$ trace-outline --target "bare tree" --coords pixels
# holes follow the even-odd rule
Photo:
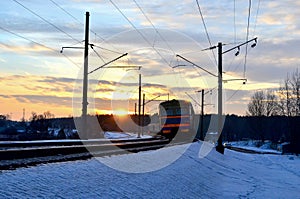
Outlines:
[[[56,116],[49,111],[47,111],[43,113],[44,118],[46,119],[50,119],[55,117]]]
[[[294,116],[300,116],[300,74],[297,68],[296,70],[292,75],[291,79],[290,80],[290,86],[292,90],[292,112]]]
[[[298,70],[298,68],[290,77],[289,73],[284,81],[283,85],[281,85],[278,91],[278,95],[279,99],[278,104],[278,108],[280,115],[293,116],[300,116],[300,74]]]
[[[267,116],[271,116],[278,115],[278,101],[277,97],[274,93],[274,92],[269,90],[269,92],[268,90],[266,94],[265,109],[265,115]]]
[[[7,119],[6,115],[0,115],[0,120],[7,120]]]
[[[271,91],[263,92],[265,91],[258,91],[254,93],[254,94],[251,98],[251,100],[248,105],[248,110],[247,115],[254,116],[268,116],[277,115],[278,110],[277,106],[278,106],[277,102],[277,98],[275,94]]]
[[[251,98],[251,100],[249,104],[248,105],[248,113],[246,114],[253,116],[263,116],[264,114],[264,104],[265,96],[263,91],[258,91],[254,93],[254,94]]]

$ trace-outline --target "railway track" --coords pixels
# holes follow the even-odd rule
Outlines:
[[[61,140],[57,141],[53,140],[36,141],[14,142],[0,142],[0,170],[10,170],[22,167],[32,166],[45,163],[69,161],[87,159],[97,156],[98,157],[119,154],[132,153],[149,150],[153,150],[164,147],[169,144],[169,139],[159,138],[150,138],[146,139],[135,139],[113,140],[102,139],[88,140]],[[175,143],[179,145],[183,143]]]
[[[260,151],[248,149],[242,148],[231,146],[229,147],[225,147],[228,149],[233,150],[239,152],[253,154],[267,154],[280,155],[280,153],[273,152],[267,151]]]

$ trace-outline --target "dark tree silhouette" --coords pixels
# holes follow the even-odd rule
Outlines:
[[[274,95],[272,91],[266,91],[268,92],[262,91],[258,91],[254,93],[254,94],[251,98],[251,100],[248,105],[248,108],[247,115],[252,116],[273,116],[278,114],[278,107],[277,98],[275,94]]]

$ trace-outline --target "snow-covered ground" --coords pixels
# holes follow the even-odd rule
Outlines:
[[[226,150],[224,155],[219,154],[213,150],[203,158],[199,158],[199,151],[202,143],[193,143],[180,158],[168,166],[155,171],[144,173],[131,173],[115,170],[101,163],[95,158],[84,161],[79,161],[47,164],[29,168],[22,168],[11,171],[1,171],[0,176],[0,198],[113,198],[300,198],[300,157],[295,156],[277,155],[267,155],[247,154]],[[168,154],[177,152],[185,149],[189,145],[181,146],[166,147],[157,151],[150,151],[133,154],[122,155],[102,158],[103,161],[111,161],[122,165],[124,160],[129,159],[143,160],[143,157],[156,153]],[[140,161],[139,165],[132,165],[132,167],[145,167],[154,165],[146,161]]]
[[[269,141],[265,141],[260,147],[259,144],[260,146],[259,142],[261,141],[256,141],[251,140],[247,141],[242,141],[230,142],[231,145],[238,148],[246,149],[259,152],[267,152],[277,154],[279,154],[283,153],[277,150],[273,149],[272,150],[271,144],[273,144]]]
[[[123,132],[110,132],[106,131],[108,132],[104,132],[104,137],[107,139],[135,139],[139,136],[138,135],[137,133]],[[153,136],[147,135],[140,135],[141,138],[150,138]]]

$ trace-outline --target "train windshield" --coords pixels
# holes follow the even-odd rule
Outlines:
[[[173,115],[189,115],[190,113],[189,108],[187,107],[181,108],[181,109],[177,107],[176,108],[174,107],[170,108],[166,108],[165,111],[160,112],[163,114],[161,115],[170,115],[168,116]]]

